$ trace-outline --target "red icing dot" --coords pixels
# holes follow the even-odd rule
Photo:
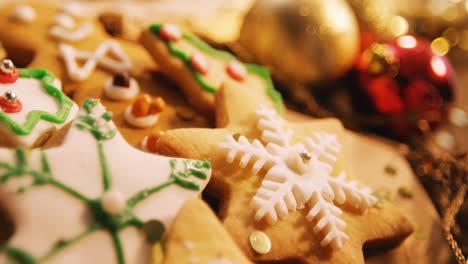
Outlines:
[[[206,58],[203,54],[199,53],[194,53],[191,57],[190,61],[193,68],[197,71],[203,75],[205,75],[208,71],[208,62]]]
[[[170,24],[163,24],[165,25],[161,26],[159,32],[160,36],[166,40],[173,41],[178,41],[181,37],[182,34],[177,26]]]
[[[0,107],[4,112],[9,113],[16,113],[21,111],[22,107],[21,101],[17,100],[13,103],[7,101],[5,98],[1,97],[0,100]]]
[[[18,72],[16,68],[15,67],[12,73],[6,73],[0,72],[0,83],[15,83],[18,78],[19,73]]]
[[[226,70],[230,77],[238,81],[242,81],[246,78],[247,74],[247,72],[245,67],[243,64],[236,61],[230,61],[226,66]]]

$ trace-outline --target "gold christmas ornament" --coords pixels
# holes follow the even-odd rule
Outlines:
[[[275,73],[302,82],[317,82],[336,79],[351,67],[358,52],[359,42],[359,34],[358,25],[351,9],[344,0],[297,0],[293,1],[287,0],[258,0],[246,15],[240,32],[239,41],[240,46],[259,63],[272,67]]]
[[[355,13],[362,31],[372,32],[377,41],[387,41],[397,36],[407,33],[408,25],[405,19],[397,15],[396,5],[394,1],[384,0],[347,0],[351,7]]]

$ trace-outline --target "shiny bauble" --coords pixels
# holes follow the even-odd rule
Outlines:
[[[325,1],[317,0],[258,0],[246,15],[240,32],[239,43],[257,62],[273,69],[274,74],[280,75],[302,82],[318,82],[336,79],[351,68],[358,53],[359,43],[359,34],[358,25],[351,9],[344,0],[329,0]]]
[[[433,54],[428,41],[405,34],[393,41],[382,44],[374,44],[361,54],[356,66],[357,91],[353,97],[355,109],[365,115],[374,119],[379,118],[383,121],[378,128],[384,134],[399,138],[405,138],[415,134],[415,132],[429,131],[446,121],[447,110],[449,105],[454,99],[454,71],[446,58],[442,56],[437,56]]]

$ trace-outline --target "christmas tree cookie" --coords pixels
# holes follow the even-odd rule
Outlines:
[[[0,62],[0,146],[20,147],[31,148],[43,145],[50,137],[54,132],[60,129],[75,117],[78,108],[74,102],[62,93],[60,81],[54,77],[51,73],[45,70],[37,68],[31,69],[17,69],[14,65],[11,60],[6,59]]]
[[[175,219],[171,228],[168,232],[165,244],[164,264],[188,263],[227,264],[231,263],[244,264],[251,263],[238,248],[235,243],[211,210],[201,199],[192,199],[186,202]]]
[[[76,118],[72,123],[62,145],[44,150],[27,151],[23,148],[9,149],[0,149],[0,202],[12,220],[15,231],[1,251],[1,263],[10,263],[14,261],[18,263],[152,263],[151,245],[160,239],[164,230],[169,228],[180,207],[190,198],[197,197],[205,187],[210,177],[210,163],[206,161],[165,157],[142,152],[130,146],[117,131],[112,119],[112,115],[96,100],[88,99],[84,103]]]
[[[207,191],[210,196],[217,198],[219,205],[219,217],[242,251],[253,261],[281,261],[292,260],[310,263],[363,263],[363,244],[372,247],[399,243],[411,233],[412,228],[408,221],[395,206],[387,202],[382,206],[375,206],[375,198],[370,194],[371,190],[353,178],[360,175],[347,175],[346,158],[343,154],[344,142],[343,127],[337,120],[329,119],[295,123],[286,121],[279,116],[270,98],[260,91],[241,86],[227,85],[217,93],[216,112],[217,129],[179,129],[168,131],[160,137],[157,147],[160,152],[168,155],[201,159],[209,158],[213,167],[213,174]]]
[[[212,113],[214,109],[214,95],[224,82],[235,82],[243,86],[261,90],[273,100],[277,109],[281,112],[283,107],[281,96],[275,89],[267,69],[257,65],[243,63],[230,53],[213,48],[195,36],[187,33],[183,33],[177,26],[170,24],[154,24],[141,34],[140,41],[159,65],[162,72],[177,83],[183,91],[191,104],[197,109],[208,113]]]

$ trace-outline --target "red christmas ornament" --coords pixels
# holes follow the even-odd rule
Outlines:
[[[430,43],[426,40],[407,35],[402,36],[391,42],[382,44],[373,44],[360,55],[356,67],[358,87],[353,99],[356,109],[366,115],[376,116],[385,121],[379,127],[381,131],[388,135],[396,137],[403,138],[419,130],[423,127],[417,125],[422,123],[430,125],[423,128],[433,129],[446,120],[447,106],[454,98],[454,71],[446,58],[433,54],[430,47]]]

